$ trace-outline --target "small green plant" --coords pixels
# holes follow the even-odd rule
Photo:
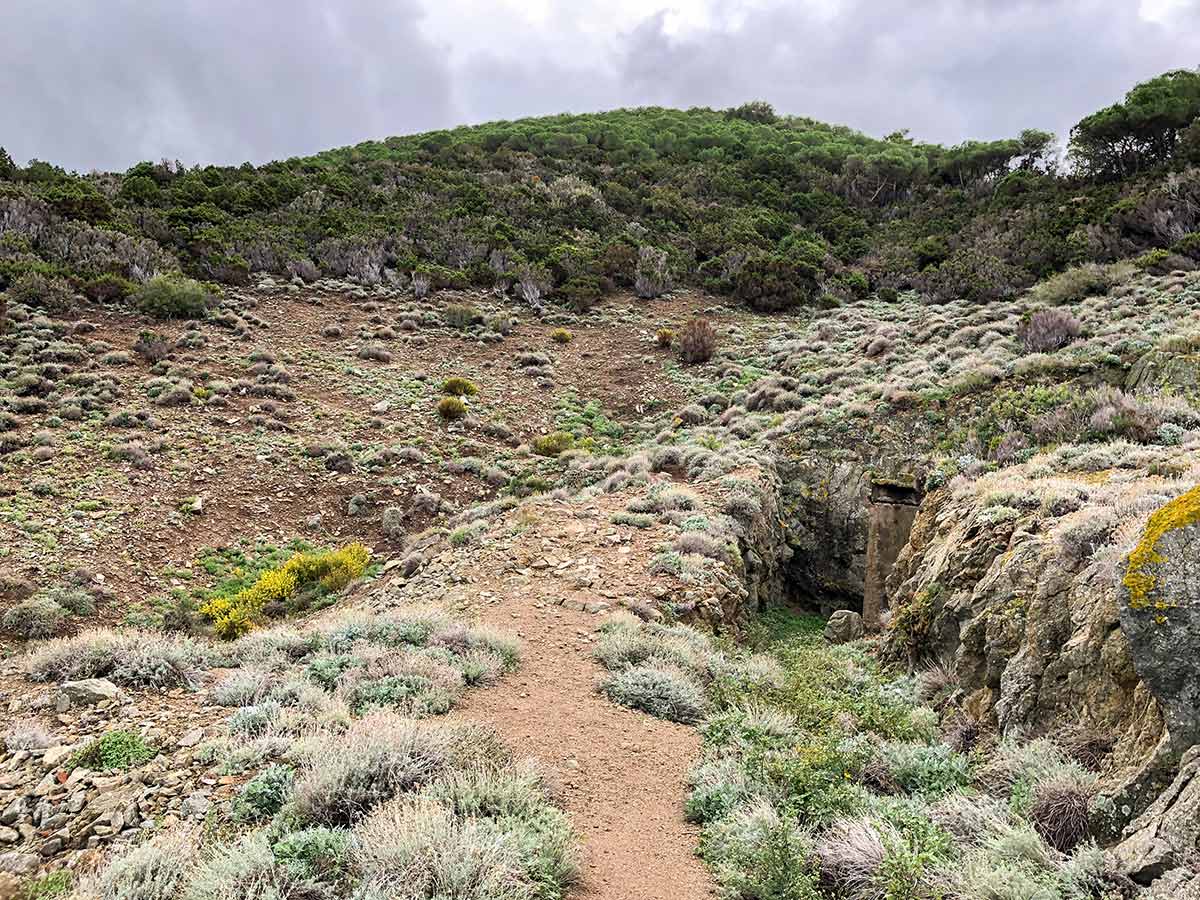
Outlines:
[[[467,414],[467,408],[466,404],[460,397],[454,396],[448,396],[442,398],[438,403],[436,408],[439,416],[446,421],[455,421],[464,418]]]
[[[118,729],[109,731],[100,737],[90,742],[69,758],[66,768],[73,769],[81,767],[96,771],[126,771],[148,761],[157,755],[157,750],[147,744],[139,733]]]
[[[66,869],[60,869],[45,874],[33,880],[27,884],[19,895],[20,900],[51,900],[68,895],[71,891],[73,882],[72,873]]]
[[[661,328],[656,331],[655,339],[657,346],[662,349],[670,349],[673,344],[675,337],[675,332],[669,328]]]
[[[572,333],[567,329],[559,327],[553,330],[550,334],[550,338],[556,343],[563,344],[568,344],[573,338]]]
[[[469,379],[459,376],[452,376],[444,381],[442,388],[444,394],[455,397],[474,396],[478,393],[478,388],[476,384]]]
[[[574,447],[575,442],[574,437],[571,433],[564,431],[556,431],[549,434],[537,437],[532,441],[531,446],[532,451],[540,456],[554,457]]]
[[[345,881],[349,874],[351,865],[350,856],[351,845],[348,833],[342,830],[323,827],[315,827],[289,833],[275,843],[272,849],[277,862],[295,878],[335,885]]]
[[[611,516],[610,520],[613,524],[622,525],[626,525],[638,528],[648,528],[654,523],[655,518],[649,514],[623,511],[619,511]]]
[[[234,800],[232,808],[235,818],[241,821],[250,822],[268,819],[278,813],[290,796],[294,782],[294,772],[290,767],[278,764],[272,764],[248,781]]]

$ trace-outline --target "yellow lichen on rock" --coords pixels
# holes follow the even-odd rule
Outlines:
[[[1129,606],[1134,609],[1142,609],[1151,604],[1150,596],[1158,581],[1151,570],[1153,566],[1167,560],[1158,551],[1159,541],[1168,533],[1200,522],[1200,485],[1161,507],[1151,515],[1142,538],[1130,555],[1123,583],[1129,593]],[[1154,604],[1158,609],[1165,609],[1170,605],[1160,600]]]

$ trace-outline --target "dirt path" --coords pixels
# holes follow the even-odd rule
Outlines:
[[[581,640],[595,629],[596,616],[555,606],[536,606],[515,596],[489,607],[482,620],[522,632],[524,648],[521,670],[492,689],[470,693],[460,715],[492,724],[521,753],[535,756],[558,778],[569,814],[583,839],[585,851],[581,882],[571,896],[591,900],[694,900],[711,896],[710,881],[703,863],[695,856],[698,833],[683,818],[684,777],[699,748],[697,731],[614,706],[594,690],[599,672],[590,657],[590,644]]]
[[[518,753],[535,757],[551,772],[584,845],[581,881],[571,895],[578,900],[700,900],[714,895],[706,865],[695,855],[699,831],[684,820],[685,776],[699,753],[698,731],[613,705],[595,690],[603,671],[593,658],[597,629],[607,613],[584,611],[584,605],[619,608],[621,598],[637,596],[645,601],[671,584],[647,574],[647,565],[658,544],[645,530],[611,525],[609,516],[629,499],[603,495],[584,505],[564,504],[545,499],[528,503],[519,522],[498,525],[477,547],[443,553],[412,579],[397,584],[391,603],[432,602],[470,611],[480,621],[517,634],[523,646],[521,667],[492,688],[470,692],[453,716],[491,723]]]

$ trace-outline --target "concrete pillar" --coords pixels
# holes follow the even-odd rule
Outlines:
[[[912,483],[879,480],[872,482],[868,518],[868,533],[863,608],[864,627],[869,632],[877,632],[880,628],[881,613],[887,606],[884,585],[901,550],[907,541],[920,504],[920,494]]]

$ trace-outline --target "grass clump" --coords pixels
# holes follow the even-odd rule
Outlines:
[[[458,376],[452,376],[444,381],[442,387],[442,392],[447,395],[455,397],[474,396],[478,394],[478,387],[474,382],[464,377]]]
[[[262,572],[254,583],[232,594],[216,594],[199,607],[199,612],[211,620],[218,635],[228,639],[244,634],[260,623],[269,604],[278,604],[292,611],[298,612],[322,605],[321,600],[338,591],[365,572],[370,560],[370,551],[362,544],[352,543],[337,550],[322,552],[304,552],[296,554],[280,567]]]
[[[142,736],[134,732],[119,729],[109,731],[100,737],[90,742],[70,757],[67,764],[67,769],[84,768],[91,770],[108,772],[126,771],[148,761],[157,755],[157,750],[147,744]]]
[[[699,364],[709,361],[716,352],[718,341],[715,329],[707,319],[698,318],[690,321],[684,326],[678,337],[680,359],[686,364]]]
[[[551,331],[550,336],[551,340],[559,344],[567,344],[573,339],[573,335],[568,329],[559,327]]]
[[[29,882],[17,896],[19,900],[54,900],[54,898],[64,897],[71,893],[73,882],[73,876],[71,871],[66,869],[59,869],[40,876]]]
[[[475,307],[468,304],[449,304],[442,312],[443,321],[447,327],[458,330],[466,330],[482,318]]]
[[[459,396],[446,396],[439,401],[436,407],[438,415],[445,421],[456,421],[464,418],[467,414],[467,405]]]

